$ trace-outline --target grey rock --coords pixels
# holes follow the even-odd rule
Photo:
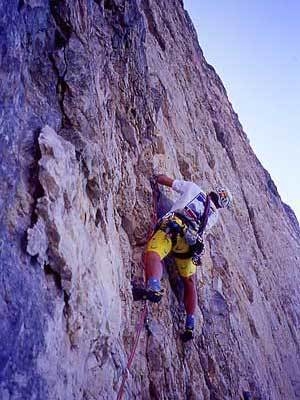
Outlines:
[[[218,184],[227,184],[234,195],[234,208],[221,214],[219,225],[206,237],[206,251],[197,274],[198,300],[196,338],[192,343],[182,344],[180,334],[183,327],[182,294],[170,262],[163,280],[165,294],[160,305],[149,305],[149,332],[142,330],[124,390],[124,399],[261,399],[296,400],[299,396],[299,299],[300,235],[299,224],[292,210],[282,202],[276,186],[255,156],[218,75],[206,61],[197,41],[197,35],[181,1],[112,0],[98,1],[0,0],[1,77],[0,82],[0,332],[0,399],[112,399],[117,397],[141,316],[142,306],[132,300],[131,283],[133,278],[142,279],[143,272],[141,262],[143,247],[153,225],[153,198],[149,179],[154,172],[197,181],[206,190]],[[161,198],[159,213],[168,208],[175,198],[167,188]]]

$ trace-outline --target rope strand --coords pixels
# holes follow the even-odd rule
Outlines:
[[[121,400],[122,398],[123,392],[127,378],[128,378],[132,362],[134,358],[135,353],[139,340],[140,336],[144,323],[145,320],[147,316],[148,310],[147,305],[145,304],[141,314],[137,328],[137,331],[134,343],[125,369],[123,373],[123,376],[121,385],[118,393],[117,400]]]
[[[136,330],[136,334],[133,346],[130,353],[125,370],[124,370],[121,384],[118,393],[116,400],[122,400],[123,393],[126,381],[129,375],[130,371],[131,365],[133,361],[140,336],[143,327],[147,318],[148,312],[148,306],[146,302],[145,303],[143,309],[140,316]],[[147,242],[152,235],[157,222],[158,191],[157,184],[152,186],[152,193],[153,213],[150,227],[149,228],[147,236]],[[144,262],[145,252],[144,250],[142,257],[142,263],[144,268]]]

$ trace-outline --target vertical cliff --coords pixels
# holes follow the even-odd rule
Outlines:
[[[206,252],[197,274],[199,303],[196,340],[183,346],[178,335],[183,325],[182,305],[171,288],[168,274],[164,278],[165,295],[160,305],[149,306],[151,336],[143,329],[125,389],[124,399],[241,399],[248,392],[252,399],[292,400],[300,397],[299,325],[300,243],[299,225],[291,209],[282,202],[271,177],[256,158],[219,77],[204,58],[191,22],[181,0],[0,0],[1,75],[0,174],[1,215],[0,228],[1,277],[0,286],[1,333],[0,350],[0,398],[6,400],[49,399],[113,399],[117,397],[143,304],[133,303],[130,280],[142,277],[141,255],[152,217],[150,178],[154,171],[198,182],[206,190],[217,184],[226,184],[235,196],[232,210],[222,212],[219,224],[206,238]]]

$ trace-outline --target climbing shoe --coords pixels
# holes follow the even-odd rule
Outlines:
[[[134,301],[147,300],[147,289],[145,287],[137,286],[133,286],[132,289],[133,299]]]
[[[246,400],[252,400],[253,398],[251,395],[249,391],[243,391],[243,398],[241,399]]]
[[[162,289],[161,291],[160,281],[159,279],[152,277],[150,277],[147,282],[147,299],[152,302],[157,303],[161,300],[163,293]]]
[[[163,290],[151,290],[153,289],[137,286],[133,286],[132,290],[133,298],[134,301],[147,300],[148,300],[154,303],[158,303],[161,299],[163,294]]]
[[[188,329],[186,328],[184,332],[181,335],[181,340],[185,343],[194,338],[194,330],[192,329]]]
[[[147,300],[152,301],[150,302],[156,303],[160,302],[161,299],[163,294],[163,290],[157,290],[147,289]]]
[[[194,338],[194,334],[195,318],[193,314],[188,314],[186,318],[185,329],[184,333],[181,334],[181,338],[183,342],[186,342]]]
[[[159,303],[163,295],[163,291],[160,287],[159,281],[154,279],[150,278],[147,284],[147,287],[137,285],[133,285],[132,288],[132,292],[133,300],[135,301],[144,300],[148,300],[152,302],[153,303]]]

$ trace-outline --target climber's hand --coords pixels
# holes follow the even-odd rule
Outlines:
[[[159,175],[152,175],[150,178],[150,183],[152,189],[154,189],[152,190],[157,189],[158,185],[158,180],[157,182],[158,176]]]

